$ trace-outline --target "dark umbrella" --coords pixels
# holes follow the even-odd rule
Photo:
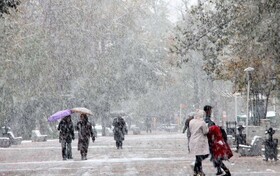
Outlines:
[[[72,111],[71,113],[71,110],[67,109],[65,110],[59,111],[52,115],[48,118],[48,122],[51,122],[56,121],[65,117],[71,115]]]

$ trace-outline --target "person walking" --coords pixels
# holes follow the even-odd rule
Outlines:
[[[113,124],[112,124],[114,128],[113,130],[114,136],[114,140],[116,141],[116,145],[117,149],[122,149],[123,142],[125,134],[129,133],[128,132],[125,121],[124,120],[121,116],[116,117],[113,121]]]
[[[207,136],[207,134],[209,130],[206,124],[203,119],[204,114],[204,110],[197,110],[194,116],[194,119],[191,120],[189,124],[189,128],[191,136],[190,137],[190,144],[189,142],[190,150],[191,154],[194,154],[195,156],[194,175],[195,176],[203,176],[205,175],[202,168],[202,161],[208,157],[209,155],[209,146]]]
[[[152,130],[152,121],[151,117],[146,117],[145,122],[146,127],[146,131],[147,133],[150,132],[151,134]]]
[[[69,159],[73,159],[72,154],[72,148],[71,144],[73,139],[74,141],[75,137],[74,132],[74,128],[73,123],[71,119],[71,115],[64,117],[60,122],[58,126],[59,134],[59,142],[61,143],[62,151],[62,156],[63,160]]]
[[[213,107],[209,105],[205,105],[204,108],[205,115],[205,119],[204,119],[208,126],[209,127],[214,126],[212,125],[217,125],[212,121],[211,117],[212,113],[212,109]],[[213,163],[214,167],[216,167],[217,171],[216,176],[217,174],[219,175],[221,171],[220,165],[215,163],[215,161],[213,157],[214,156],[213,153],[212,149],[209,145],[210,155],[210,159]],[[211,142],[209,138],[208,139],[208,143],[210,144]]]
[[[192,112],[188,114],[188,118],[186,119],[182,133],[185,133],[186,129],[187,131],[188,146],[188,151],[190,152],[189,144],[190,140],[191,132],[190,134],[189,125],[190,121],[194,118],[195,113],[193,112]]]
[[[88,120],[88,118],[86,114],[81,114],[80,116],[80,120],[77,124],[78,136],[78,149],[80,152],[81,156],[81,160],[87,160],[87,156],[89,144],[89,140],[91,136],[93,143],[95,140],[95,136],[93,132],[92,125]]]
[[[227,142],[226,135],[224,131],[223,133],[221,127],[214,125],[213,125],[209,127],[209,131],[207,136],[208,138],[209,143],[209,147],[211,152],[212,157],[211,158],[214,164],[214,168],[215,166],[217,168],[217,172],[216,175],[222,175],[224,169],[225,174],[222,176],[231,176],[231,174],[229,170],[225,165],[223,162],[223,160],[227,160],[231,158],[233,155],[233,154]]]

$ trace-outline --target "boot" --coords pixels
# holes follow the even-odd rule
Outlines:
[[[204,172],[199,172],[195,175],[198,176],[205,176]]]
[[[217,168],[217,172],[216,175],[222,175],[223,173],[221,169],[222,168]]]
[[[231,174],[229,170],[224,164],[225,163],[221,163],[221,168],[224,170],[225,174],[224,176],[231,176]]]
[[[193,176],[198,176],[198,172],[194,171],[194,172]]]
[[[64,149],[62,149],[62,156],[63,160],[67,160],[66,150]]]
[[[69,159],[73,159],[72,154],[68,154],[67,158]]]
[[[223,171],[225,171],[225,172],[224,176],[231,176],[231,174],[229,170],[227,169]]]
[[[81,153],[81,160],[85,160],[85,154],[83,153]]]

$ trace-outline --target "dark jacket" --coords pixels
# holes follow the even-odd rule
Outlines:
[[[89,139],[90,137],[94,140],[95,138],[92,127],[92,124],[90,122],[86,121],[79,121],[77,124],[78,135],[79,139]]]
[[[95,140],[95,138],[92,127],[92,124],[86,120],[87,121],[80,121],[77,123],[78,137],[78,150],[86,151],[89,145],[89,140],[91,136],[93,143]]]
[[[209,124],[208,125],[208,127],[215,125],[216,124],[212,121],[210,116],[206,116],[205,119],[205,123]]]
[[[114,127],[113,131],[114,133],[114,139],[117,141],[123,141],[124,139],[124,135],[128,133],[125,121],[124,120],[122,117],[118,117],[113,120],[113,124],[112,124]]]
[[[58,127],[59,132],[60,130],[59,137],[59,142],[61,142],[61,140],[66,140],[67,143],[73,142],[71,141],[75,138],[74,133],[74,129],[73,122],[71,121],[67,121],[64,119],[62,119],[59,124]]]

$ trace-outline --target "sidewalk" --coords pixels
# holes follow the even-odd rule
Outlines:
[[[132,176],[136,175],[147,176],[192,176],[193,172],[190,165],[194,161],[194,157],[189,155],[187,149],[187,142],[185,134],[177,133],[157,133],[147,134],[143,132],[139,135],[127,135],[124,142],[122,150],[117,150],[112,136],[108,137],[98,137],[95,143],[90,142],[88,157],[87,161],[81,161],[79,152],[77,150],[77,139],[73,142],[72,146],[74,160],[62,161],[60,144],[57,139],[40,142],[23,141],[21,145],[13,146],[9,148],[0,148],[0,175],[7,176],[13,175],[26,176],[53,175],[57,176],[68,175],[83,176],[92,175],[103,175]],[[229,160],[224,163],[230,168],[232,175],[241,176],[248,176],[252,175],[257,176],[276,176],[280,175],[280,164],[277,162],[264,162],[262,157],[240,157],[234,151],[234,156]],[[216,172],[211,162],[207,158],[203,163],[203,169],[207,176],[214,176]]]

